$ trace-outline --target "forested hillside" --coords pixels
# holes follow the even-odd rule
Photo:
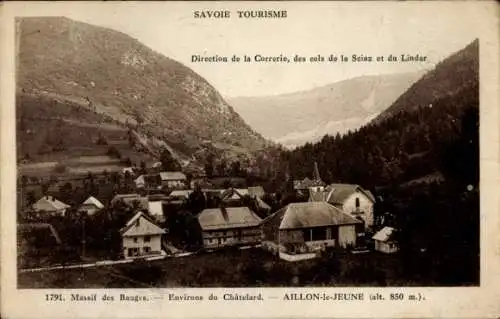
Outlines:
[[[375,193],[378,200],[375,207],[375,218],[400,230],[396,235],[400,243],[400,256],[403,266],[403,275],[430,284],[447,285],[460,284],[479,284],[479,87],[477,75],[479,54],[478,46],[475,42],[465,49],[468,54],[460,53],[450,56],[451,61],[445,60],[434,70],[412,86],[404,95],[411,98],[399,99],[391,109],[398,109],[358,130],[342,136],[326,136],[318,143],[305,145],[292,151],[282,153],[277,179],[286,179],[286,172],[291,172],[292,179],[311,177],[315,160],[325,182],[338,182],[359,184]],[[441,75],[447,73],[450,78],[456,73],[449,65],[458,65],[460,70],[472,70],[470,77],[461,72],[459,78],[451,80]],[[423,94],[422,87],[441,89],[429,95]]]

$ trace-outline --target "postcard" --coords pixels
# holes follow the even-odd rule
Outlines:
[[[7,318],[136,318],[333,317],[360,318],[467,317],[496,318],[500,315],[499,158],[499,5],[495,2],[352,2],[348,1],[294,2],[180,2],[11,2],[2,6],[1,159],[1,223],[2,231],[1,312]]]

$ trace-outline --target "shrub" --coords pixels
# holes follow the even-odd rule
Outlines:
[[[61,163],[57,163],[54,168],[54,172],[58,173],[62,173],[66,172],[67,168],[67,166]]]
[[[108,145],[108,143],[106,139],[105,139],[103,135],[100,134],[96,142],[97,145]]]
[[[111,157],[114,157],[119,159],[121,158],[121,154],[116,147],[112,146],[108,148],[107,155]]]

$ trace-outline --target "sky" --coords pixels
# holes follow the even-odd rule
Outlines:
[[[479,23],[482,11],[469,3],[433,2],[312,2],[265,2],[178,2],[164,3],[158,2],[138,4],[133,2],[117,3],[62,3],[25,6],[22,11],[24,16],[62,16],[88,23],[114,29],[130,35],[156,51],[180,62],[194,70],[206,79],[225,97],[274,95],[299,91],[363,75],[408,72],[431,68],[437,63],[465,46],[479,36]],[[425,63],[368,63],[364,62],[330,63],[193,63],[190,57],[196,54],[207,56],[257,55],[272,56],[283,54],[292,57],[297,54],[307,57],[320,54],[324,56],[331,54],[380,56],[408,54],[418,54],[428,56]],[[287,19],[240,19],[236,17],[235,10],[255,10],[260,9],[287,10]],[[232,15],[231,19],[195,19],[192,12],[196,10],[230,10]]]

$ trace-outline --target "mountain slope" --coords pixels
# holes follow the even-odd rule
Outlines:
[[[422,72],[372,76],[362,76],[306,91],[282,95],[261,97],[244,97],[228,99],[236,111],[258,132],[269,138],[288,146],[298,145],[319,139],[326,134],[344,133],[358,128],[371,120],[395,101],[397,97],[422,75]],[[275,119],[280,119],[279,126],[275,124]]]
[[[60,17],[46,17],[42,18],[21,18],[19,24],[18,87],[27,94],[49,97],[82,106],[106,117],[111,117],[121,123],[132,125],[143,135],[160,138],[179,152],[188,156],[208,142],[219,143],[241,147],[249,151],[261,148],[267,142],[251,129],[211,85],[207,81],[187,67],[150,49],[131,37],[116,31],[83,23]],[[66,115],[71,117],[72,113]]]
[[[415,83],[403,94],[386,110],[375,119],[376,123],[388,118],[401,111],[410,111],[422,106],[427,106],[437,99],[447,96],[457,94],[462,90],[477,85],[479,77],[479,42],[477,39],[463,49],[450,56],[436,65],[434,69],[424,75],[420,80]]]

